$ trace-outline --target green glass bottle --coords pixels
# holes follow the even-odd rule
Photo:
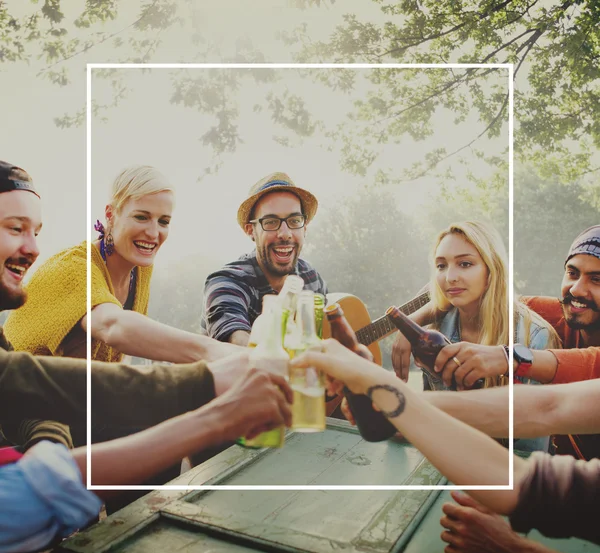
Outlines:
[[[316,334],[320,340],[322,339],[323,333],[323,320],[324,314],[325,296],[316,292],[314,295],[314,310],[315,328]]]

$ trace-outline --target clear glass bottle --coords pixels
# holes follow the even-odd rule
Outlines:
[[[302,368],[296,368],[290,367],[290,385],[294,394],[294,401],[292,407],[292,429],[301,432],[315,432],[324,431],[326,426],[325,411],[325,383],[323,375],[314,367]],[[297,317],[296,322],[297,331],[293,336],[293,341],[287,343],[286,351],[293,357],[313,348],[321,350],[321,341],[316,333],[314,311],[314,292],[306,290],[301,292],[298,297]]]
[[[265,328],[266,314],[276,307],[278,296],[273,294],[268,294],[262,297],[262,311],[255,321],[252,327],[248,344],[248,347],[255,348],[260,342],[262,337],[265,333]]]
[[[291,334],[295,332],[295,318],[297,306],[297,301],[298,295],[302,290],[304,286],[304,282],[302,278],[297,275],[288,275],[278,296],[280,300],[282,309],[282,343],[285,344],[287,333]]]

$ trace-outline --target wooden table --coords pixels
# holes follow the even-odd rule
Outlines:
[[[340,551],[374,553],[410,552],[415,553],[442,552],[445,546],[440,538],[441,505],[450,497],[448,491],[392,491],[378,490],[344,491],[303,490],[297,491],[163,490],[152,492],[101,522],[63,542],[57,551],[86,553],[117,552],[138,553],[155,552],[205,553],[270,551],[336,553]],[[344,421],[328,419],[327,431],[315,434],[289,434],[283,449],[250,450],[233,446],[174,480],[171,484],[190,485],[441,485],[448,483],[421,454],[409,444],[394,440],[374,444],[363,441],[355,428]],[[562,552],[600,552],[600,548],[579,540],[549,540],[536,533],[534,538]]]

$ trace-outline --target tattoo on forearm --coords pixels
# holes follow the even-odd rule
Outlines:
[[[387,411],[381,410],[380,412],[387,418],[393,418],[398,416],[403,413],[406,405],[406,399],[404,395],[401,391],[394,387],[390,385],[384,384],[386,385],[376,385],[369,388],[366,395],[373,401],[373,393],[378,390],[384,390],[393,393],[396,397],[398,401],[398,405],[395,409],[391,411]]]

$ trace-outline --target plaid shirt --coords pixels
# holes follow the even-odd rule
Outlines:
[[[235,261],[227,264],[220,270],[209,275],[206,281],[204,291],[204,305],[203,316],[201,321],[202,331],[210,337],[226,342],[234,331],[241,330],[250,332],[253,323],[262,311],[262,297],[267,294],[276,294],[258,264],[256,257],[256,250],[249,254],[245,254]],[[316,271],[304,260],[298,259],[296,274],[304,280],[305,284],[304,288],[324,295],[328,294],[325,282]]]

